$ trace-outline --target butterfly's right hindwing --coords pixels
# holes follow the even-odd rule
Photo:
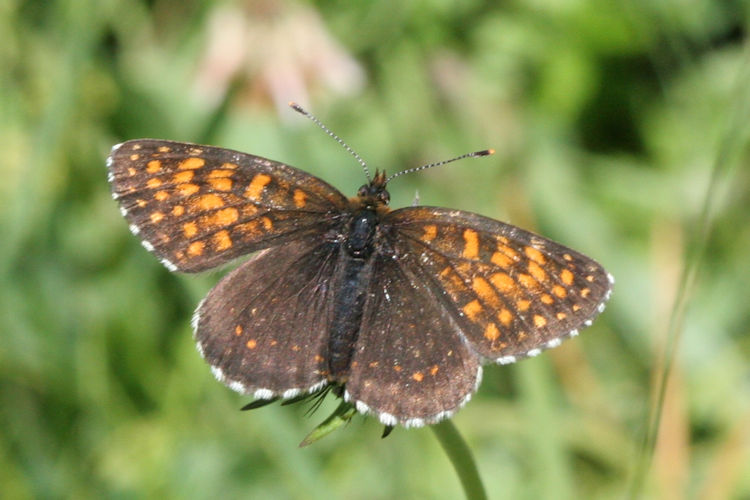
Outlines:
[[[333,290],[328,281],[336,265],[339,246],[313,238],[307,238],[263,251],[222,279],[199,306],[194,317],[195,338],[200,352],[210,365],[216,377],[235,391],[266,399],[276,396],[292,397],[325,386],[327,366],[325,355],[333,312]]]

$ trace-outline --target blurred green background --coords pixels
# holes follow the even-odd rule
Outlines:
[[[310,418],[303,407],[270,406],[247,414],[237,410],[249,401],[216,382],[194,348],[189,323],[192,310],[223,273],[189,276],[171,274],[133,238],[110,196],[103,162],[112,144],[140,136],[208,143],[250,152],[298,166],[352,195],[365,179],[358,164],[314,125],[285,106],[290,99],[306,105],[375,167],[394,171],[491,146],[498,154],[400,178],[390,186],[393,207],[409,205],[417,189],[422,203],[474,211],[532,229],[597,258],[618,280],[606,312],[583,335],[537,358],[508,367],[487,367],[479,393],[453,420],[472,448],[491,498],[621,498],[633,492],[647,498],[750,498],[750,224],[748,150],[750,83],[747,43],[749,2],[615,0],[350,2],[236,1],[5,1],[0,7],[0,498],[93,498],[461,498],[460,483],[429,429],[398,430],[382,441],[380,424],[361,417],[308,449],[296,445],[334,407],[331,401]],[[644,446],[656,408],[663,414],[652,457]],[[664,368],[672,368],[661,398]]]

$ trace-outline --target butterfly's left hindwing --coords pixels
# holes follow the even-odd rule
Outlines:
[[[323,181],[290,166],[255,156],[222,148],[150,139],[140,139],[126,142],[113,148],[108,161],[113,193],[133,231],[141,238],[145,247],[157,255],[170,270],[196,272],[212,268],[244,254],[315,234],[321,235],[336,222],[332,219],[348,204],[345,197]]]

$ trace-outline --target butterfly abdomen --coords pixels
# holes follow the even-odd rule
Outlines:
[[[344,232],[342,244],[344,250],[339,253],[339,261],[337,267],[337,285],[334,301],[333,317],[328,345],[329,380],[344,382],[349,371],[354,347],[359,335],[362,316],[372,271],[373,243],[378,223],[378,217],[375,210],[365,208],[355,212]]]

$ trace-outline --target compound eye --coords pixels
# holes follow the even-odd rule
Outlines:
[[[388,191],[381,191],[379,195],[379,199],[385,204],[388,204],[390,200],[390,196]]]

